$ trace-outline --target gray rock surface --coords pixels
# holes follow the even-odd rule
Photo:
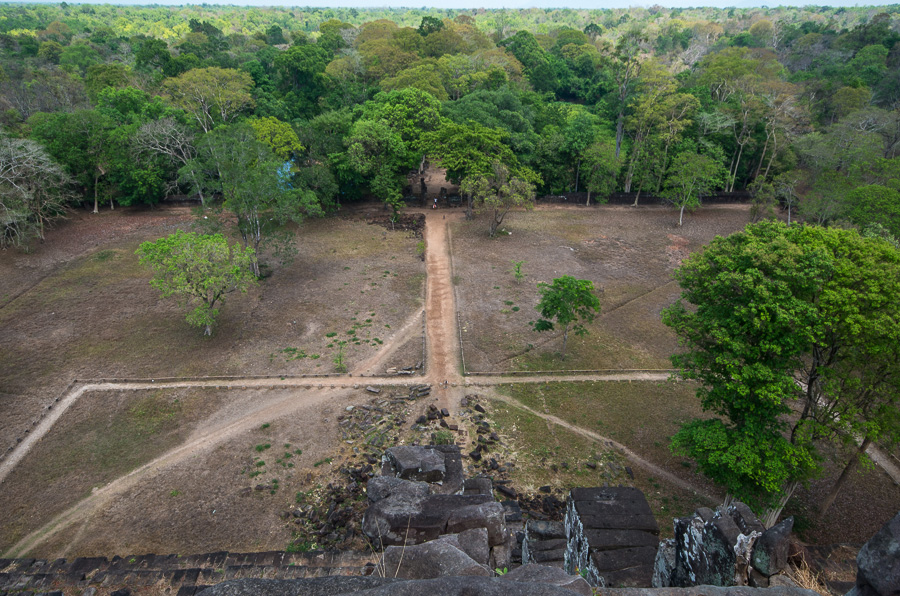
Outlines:
[[[685,587],[701,585],[734,586],[736,574],[745,581],[747,570],[747,555],[762,526],[756,517],[744,504],[736,503],[727,509],[714,512],[707,508],[699,508],[694,515],[674,520],[675,562],[669,585]],[[777,542],[773,533],[773,544]],[[740,559],[736,551],[741,553]]]
[[[491,551],[488,541],[488,537],[487,530],[483,528],[475,528],[473,529],[464,531],[458,534],[448,534],[440,537],[434,542],[439,542],[444,541],[460,549],[478,563],[484,565],[489,565]]]
[[[675,557],[676,549],[674,539],[668,539],[660,542],[655,558],[653,574],[651,580],[651,587],[657,588],[666,587],[671,587],[671,579],[675,564]]]
[[[582,593],[552,584],[510,580],[502,578],[468,577],[445,577],[428,580],[402,580],[373,577],[343,577],[339,576],[300,580],[271,580],[249,579],[227,581],[199,592],[198,596],[341,596],[353,594],[364,596],[572,596]],[[704,586],[691,588],[640,589],[634,588],[601,590],[604,596],[817,596],[815,592],[797,588],[773,588],[761,590],[745,587],[735,587],[727,588]]]
[[[568,543],[565,558],[566,572],[575,573],[577,569],[583,573],[590,584],[602,587],[650,587],[652,579],[655,559],[659,541],[659,530],[644,494],[638,489],[627,487],[605,487],[601,488],[576,488],[571,491],[567,501],[565,524]]]
[[[787,564],[790,542],[790,537],[794,522],[793,517],[789,517],[762,533],[753,546],[751,563],[753,568],[767,577],[774,575],[784,569]]]
[[[488,535],[489,545],[493,547],[506,542],[505,510],[501,504],[495,501],[460,507],[451,512],[447,520],[447,532],[456,533],[475,528],[486,528]]]
[[[870,594],[880,596],[897,596],[900,592],[900,512],[895,517],[886,523],[860,550],[857,557],[857,573],[856,586],[849,594],[855,593],[860,596],[866,596]]]
[[[397,477],[408,480],[415,480],[434,483],[443,481],[446,471],[443,454],[432,448],[420,446],[396,446],[386,450],[384,456],[385,463],[389,464],[393,472]]]
[[[464,517],[469,523],[457,523],[448,530],[448,520],[459,510],[492,502],[500,509],[502,521],[502,507],[488,496],[480,495],[429,495],[421,499],[410,499],[394,495],[380,500],[369,506],[363,517],[362,530],[376,548],[383,546],[420,544],[446,533],[456,533],[476,527],[486,527],[477,525],[475,514],[471,512]],[[490,538],[492,528],[487,527]]]
[[[424,544],[401,547],[396,546],[388,547],[383,554],[382,561],[385,577],[404,579],[430,579],[447,576],[478,576],[489,577],[493,574],[485,565],[481,565],[461,550],[446,540],[436,540]]]
[[[568,574],[560,568],[540,565],[523,565],[501,576],[501,580],[548,584],[555,585],[585,596],[592,596],[592,590],[588,583],[579,576],[573,576]]]
[[[405,480],[392,476],[378,476],[368,481],[366,488],[369,504],[374,503],[394,495],[405,500],[410,501],[422,499],[428,495],[430,491],[427,483]]]
[[[353,594],[364,596],[573,596],[579,593],[552,584],[506,581],[499,578],[473,577],[445,577],[427,580],[403,580],[378,578],[326,577],[303,580],[268,580],[248,579],[225,582],[199,592],[198,596],[341,596]]]

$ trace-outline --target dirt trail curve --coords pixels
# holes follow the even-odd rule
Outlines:
[[[491,397],[517,408],[528,412],[543,419],[577,434],[612,447],[619,451],[632,463],[643,468],[657,477],[690,492],[697,494],[713,504],[720,503],[721,499],[699,491],[696,487],[679,477],[644,459],[622,444],[609,438],[567,422],[555,416],[539,412],[525,405],[510,397],[491,391]]]
[[[100,488],[68,509],[57,515],[38,529],[24,537],[3,554],[4,558],[23,556],[61,531],[85,520],[112,500],[147,477],[157,473],[161,470],[216,447],[225,441],[271,420],[291,414],[299,410],[328,402],[336,397],[338,391],[332,390],[306,396],[304,400],[297,400],[293,394],[260,407],[253,408],[237,420],[226,420],[193,434],[186,442]],[[85,385],[72,394],[72,401],[86,391],[108,389],[100,385]],[[146,388],[135,383],[133,389]]]

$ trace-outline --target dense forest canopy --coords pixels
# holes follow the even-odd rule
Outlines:
[[[270,186],[262,205],[240,208],[279,212],[276,222],[326,212],[368,194],[400,209],[408,174],[427,162],[443,166],[452,182],[499,197],[504,184],[539,194],[583,192],[601,202],[613,192],[661,196],[685,213],[711,192],[746,192],[753,198],[756,218],[770,217],[778,207],[811,221],[856,226],[886,237],[900,234],[900,58],[898,6],[845,8],[674,9],[659,7],[604,10],[547,9],[507,10],[179,7],[62,4],[0,4],[0,124],[4,145],[0,163],[2,242],[16,244],[44,234],[45,224],[66,204],[118,205],[153,204],[171,194],[191,194],[210,204],[238,205],[238,197],[257,197],[253,184]],[[237,139],[253,148],[227,152]],[[502,169],[506,182],[490,185]]]

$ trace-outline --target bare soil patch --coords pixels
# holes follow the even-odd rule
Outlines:
[[[273,389],[218,391],[214,389],[144,390],[85,394],[0,487],[1,552],[18,543],[16,554],[28,553],[48,558],[161,552],[194,553],[221,550],[246,551],[283,550],[302,533],[308,548],[326,544],[322,533],[332,485],[348,482],[346,467],[380,455],[382,447],[396,444],[408,438],[399,428],[426,404],[392,399],[389,386],[376,398],[362,389],[300,390]],[[317,507],[325,504],[319,516],[300,519],[289,513],[299,506]],[[365,548],[357,533],[340,533],[330,541],[351,541],[354,548]]]
[[[279,268],[246,295],[231,295],[223,310],[214,336],[208,339],[186,324],[183,312],[172,299],[163,301],[148,283],[150,273],[138,264],[134,252],[141,241],[155,239],[189,223],[188,210],[177,208],[133,215],[125,210],[101,214],[97,220],[79,217],[63,224],[66,237],[82,235],[94,248],[83,254],[83,245],[53,239],[30,255],[8,250],[0,253],[0,267],[6,287],[24,288],[0,309],[0,325],[4,330],[5,347],[0,356],[0,405],[4,414],[0,423],[0,449],[5,450],[74,378],[163,377],[175,376],[317,374],[335,372],[334,358],[341,349],[348,370],[377,354],[423,305],[424,265],[415,252],[417,241],[411,232],[387,230],[350,217],[307,221],[298,230],[299,254],[293,263]],[[405,364],[415,365],[420,357]]]
[[[676,213],[663,207],[626,207],[607,206],[596,208],[544,208],[531,212],[510,214],[505,225],[510,235],[489,239],[485,220],[453,223],[454,276],[462,321],[463,348],[468,371],[532,370],[643,369],[669,368],[668,356],[677,348],[676,338],[660,321],[660,311],[674,301],[680,293],[670,274],[685,257],[714,238],[741,229],[751,220],[745,206],[706,206],[678,227]],[[564,361],[556,354],[561,348],[561,334],[556,331],[538,334],[530,330],[529,321],[536,319],[537,281],[549,282],[563,274],[593,281],[601,299],[602,312],[585,337],[570,337],[568,353]],[[517,282],[511,272],[514,261],[523,261],[524,280]]]
[[[670,274],[685,257],[715,237],[741,228],[750,221],[746,206],[707,206],[677,228],[674,211],[659,207],[550,208],[509,217],[511,235],[489,240],[486,221],[463,222],[461,210],[428,209],[392,226],[380,205],[350,209],[345,217],[307,222],[297,230],[300,253],[293,264],[274,268],[258,289],[230,299],[214,337],[204,339],[172,301],[160,302],[133,254],[139,243],[190,224],[187,208],[75,215],[31,254],[0,252],[0,322],[7,340],[0,358],[0,449],[5,450],[73,378],[293,375],[333,373],[338,351],[350,372],[370,375],[420,364],[423,359],[423,310],[427,313],[429,382],[459,382],[456,312],[461,314],[463,345],[469,370],[665,369],[676,342],[658,316],[679,294]],[[354,389],[311,380],[307,388],[107,390],[84,395],[0,485],[0,546],[45,557],[229,550],[307,549],[328,546],[363,548],[352,524],[337,527],[325,518],[361,508],[360,470],[376,468],[383,446],[450,438],[467,450],[474,448],[480,416],[456,405],[465,388],[435,386],[431,396],[409,405],[387,385],[376,398],[364,391],[376,379],[361,379]],[[645,491],[665,533],[671,531],[671,519],[703,503],[690,493],[628,463],[612,448],[510,405],[484,400],[490,423],[501,436],[481,462],[467,461],[470,473],[484,473],[509,483],[536,503],[546,485],[558,499],[573,485],[631,484]],[[549,383],[537,382],[502,388],[530,407],[622,443],[647,460],[711,493],[715,490],[686,462],[668,452],[668,439],[682,421],[702,414],[689,384],[609,382]],[[822,542],[865,540],[896,508],[900,490],[877,471],[857,475],[836,502],[826,524],[816,524],[809,509],[831,480],[813,483],[795,500],[804,538]],[[558,357],[559,335],[538,335],[529,330],[537,298],[536,283],[567,274],[595,281],[604,309],[585,339],[571,337],[568,357]],[[449,407],[460,433],[410,424],[430,404]],[[426,217],[428,288],[418,234]],[[518,284],[511,273],[513,261],[522,261],[526,278]]]

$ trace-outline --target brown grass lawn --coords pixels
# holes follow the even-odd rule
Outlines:
[[[128,213],[102,214],[110,227],[120,226],[123,231],[86,253],[62,256],[48,266],[41,264],[53,247],[38,247],[32,255],[8,251],[0,252],[0,268],[6,276],[20,275],[22,285],[0,309],[5,348],[0,353],[0,447],[4,450],[73,379],[128,377],[333,373],[338,340],[345,341],[344,362],[350,367],[377,352],[388,338],[414,314],[422,302],[424,267],[415,252],[417,240],[404,232],[391,232],[358,219],[334,218],[307,221],[297,231],[298,256],[290,265],[273,267],[273,273],[247,294],[229,294],[213,337],[207,338],[184,321],[184,313],[174,298],[162,300],[148,284],[149,271],[139,265],[134,253],[141,241],[155,239],[186,223],[183,212],[175,211],[152,226],[130,230]],[[77,228],[62,231],[77,235]]]
[[[506,226],[511,235],[489,239],[486,222],[478,219],[453,225],[454,270],[467,370],[474,371],[532,370],[641,369],[669,368],[668,357],[677,347],[675,337],[660,321],[660,311],[674,301],[680,293],[670,274],[683,258],[718,235],[724,235],[742,228],[751,220],[744,206],[709,206],[689,217],[680,229],[673,211],[662,207],[605,207],[597,209],[552,209],[510,214]],[[530,330],[529,322],[536,319],[537,281],[549,282],[563,274],[593,281],[602,303],[602,313],[589,328],[590,334],[582,338],[570,336],[567,358],[560,358],[561,334],[554,331],[538,334]],[[518,283],[511,272],[514,261],[523,261],[522,270],[527,276]]]

